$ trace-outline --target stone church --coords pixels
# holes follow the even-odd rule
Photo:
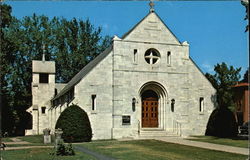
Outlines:
[[[55,83],[55,62],[42,60],[32,60],[33,79],[32,86],[32,105],[27,111],[31,113],[32,117],[32,129],[26,131],[26,135],[33,134],[42,134],[44,128],[50,128],[53,133],[57,119],[64,110],[66,108],[72,104],[77,104],[88,114],[93,132],[93,139],[115,139],[128,137],[133,138],[138,138],[146,136],[177,136],[202,135],[205,133],[206,127],[210,114],[214,108],[213,98],[215,94],[215,90],[189,55],[189,45],[186,41],[181,43],[156,13],[151,5],[150,12],[128,32],[121,37],[114,36],[112,45],[87,65],[66,84],[61,84]]]

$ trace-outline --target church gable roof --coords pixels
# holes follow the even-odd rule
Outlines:
[[[153,12],[151,11],[139,22],[130,30],[122,36],[122,39],[125,40],[144,41],[149,42],[160,43],[177,44],[177,45],[181,44],[179,40],[177,38],[166,25],[154,11]],[[110,53],[113,48],[112,44],[109,48],[108,48],[89,63],[78,73],[70,80],[67,84],[52,100],[54,100],[58,98],[66,93],[73,87],[78,83],[80,82],[82,78],[86,75],[100,62]]]
[[[58,98],[66,93],[73,87],[78,83],[80,82],[82,78],[83,78],[97,65],[112,51],[113,47],[112,45],[109,47],[100,54],[93,60],[90,62],[77,73],[67,84],[52,100],[54,100]]]
[[[122,36],[122,40],[142,41],[159,43],[178,44],[178,45],[181,44],[177,37],[173,34],[173,33],[155,12],[149,12],[149,14],[148,14],[130,30]]]

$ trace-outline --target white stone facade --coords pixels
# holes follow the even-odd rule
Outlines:
[[[152,11],[130,31],[121,38],[116,36],[114,37],[112,46],[85,67],[55,96],[54,92],[56,85],[54,79],[54,72],[48,72],[50,80],[48,84],[37,84],[36,75],[33,69],[33,81],[32,85],[33,105],[29,110],[33,116],[33,131],[26,134],[41,134],[44,128],[50,128],[54,130],[56,121],[63,110],[72,103],[76,104],[86,111],[89,117],[93,133],[93,139],[107,139],[128,137],[137,138],[144,135],[159,133],[166,135],[186,136],[191,135],[201,135],[205,133],[206,125],[211,112],[214,108],[213,98],[215,94],[215,90],[189,56],[189,44],[186,42],[180,43],[178,40],[161,20],[156,13]],[[142,102],[144,93],[149,90],[155,92],[157,96],[158,107],[156,113],[157,122],[155,127],[143,127],[142,116],[144,116],[143,106]],[[65,98],[63,96],[73,92],[73,97],[68,102],[64,102]],[[145,53],[150,49],[156,50],[157,55]],[[47,107],[45,114],[40,114],[42,105]],[[123,120],[126,116],[130,116],[130,122]],[[35,89],[34,84],[40,86]],[[55,103],[51,106],[50,100]]]

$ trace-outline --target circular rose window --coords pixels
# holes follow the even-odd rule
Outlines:
[[[146,51],[144,56],[147,63],[150,64],[155,64],[160,58],[160,54],[156,49],[150,48],[152,49],[149,49]]]

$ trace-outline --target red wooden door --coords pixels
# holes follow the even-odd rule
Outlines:
[[[155,98],[149,97],[151,98],[147,98],[142,101],[142,127],[147,127],[151,128],[158,127],[158,102],[157,98]]]

